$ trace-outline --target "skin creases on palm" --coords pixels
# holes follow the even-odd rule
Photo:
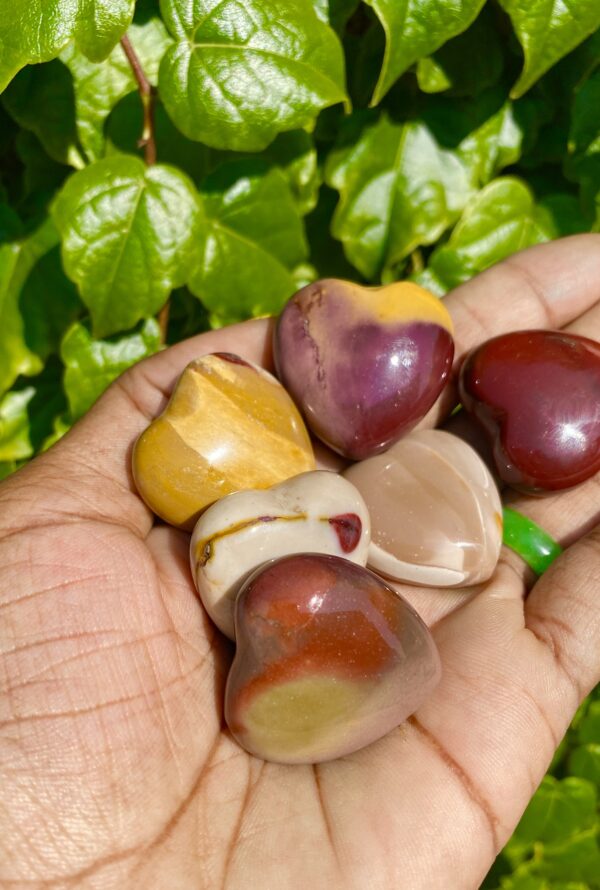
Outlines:
[[[480,588],[447,592],[397,586],[433,628],[443,662],[443,678],[436,692],[414,717],[374,745],[340,760],[315,766],[278,766],[250,757],[234,743],[222,722],[222,696],[233,647],[211,626],[198,601],[188,572],[188,535],[156,524],[133,490],[128,455],[135,437],[160,410],[177,374],[196,353],[228,349],[269,364],[268,323],[254,322],[180,344],[131,370],[55,448],[0,485],[0,772],[1,778],[0,885],[37,887],[260,888],[284,887],[476,888],[517,822],[581,698],[598,679],[599,621],[591,606],[590,580],[599,572],[595,531],[573,546],[524,599],[526,576],[519,563],[506,554],[493,580]],[[532,249],[482,275],[447,298],[456,326],[459,352],[514,323],[514,307],[487,313],[498,293],[511,293],[520,274],[519,317],[529,326],[600,325],[594,309],[600,265],[597,236],[582,236]],[[596,510],[592,483],[532,508],[553,534],[575,541],[594,526]],[[477,302],[477,318],[493,318],[485,332],[468,307]],[[427,422],[440,420],[440,407]]]

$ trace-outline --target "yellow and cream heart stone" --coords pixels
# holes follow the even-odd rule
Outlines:
[[[183,372],[163,413],[149,425],[136,442],[133,455],[133,475],[140,494],[155,513],[172,525],[191,529],[202,511],[221,497],[245,489],[265,488],[315,467],[313,451],[306,428],[291,398],[277,380],[262,368],[229,353],[216,353],[203,356],[189,364]]]

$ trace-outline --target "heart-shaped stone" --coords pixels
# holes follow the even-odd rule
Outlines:
[[[451,320],[443,302],[411,282],[394,283],[385,287],[369,288],[340,280],[326,279],[309,285],[292,297],[281,314],[275,331],[274,350],[278,376],[300,407],[311,430],[331,448],[352,459],[359,460],[384,450],[418,423],[432,406],[448,379],[454,351]]]
[[[137,439],[133,454],[133,474],[139,492],[151,509],[170,524],[191,529],[201,511],[216,500],[235,491],[246,489],[265,488],[315,467],[313,451],[306,428],[292,400],[278,381],[262,368],[229,353],[216,353],[204,356],[188,365],[179,379],[167,407]]]
[[[258,570],[244,585],[236,602],[236,652],[226,686],[225,716],[231,732],[244,749],[264,759],[284,763],[313,763],[347,755],[382,737],[414,712],[431,692],[441,676],[438,651],[426,626],[408,603],[373,573],[347,560],[317,553],[286,556]]]
[[[470,353],[462,366],[459,383],[460,397],[464,406],[481,424],[492,444],[495,462],[500,476],[509,485],[529,493],[540,494],[550,490],[569,488],[582,482],[600,470],[600,344],[586,338],[566,333],[541,330],[523,330],[493,338]]]
[[[490,578],[498,561],[502,540],[502,506],[495,483],[486,465],[469,445],[457,437],[441,430],[424,430],[411,433],[383,454],[354,465],[345,471],[345,475],[363,495],[371,517],[372,537],[368,561],[370,567],[389,577],[410,583],[440,587],[464,586],[481,582]]]
[[[223,633],[235,639],[233,614],[235,599],[243,580],[259,566],[269,560],[289,554],[312,551],[344,557],[365,566],[370,540],[370,520],[363,498],[350,482],[333,472],[316,471],[302,474],[267,490],[244,491],[229,495],[211,506],[198,520],[191,539],[190,555],[192,571],[202,601],[210,617]]]

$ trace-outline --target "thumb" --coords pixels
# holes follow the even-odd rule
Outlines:
[[[145,428],[164,408],[176,379],[190,361],[204,354],[216,351],[240,352],[251,361],[268,366],[270,362],[271,322],[262,318],[203,334],[180,343],[133,366],[114,382],[84,417],[52,448],[0,484],[0,534],[38,524],[85,519],[115,523],[128,528],[141,537],[147,536],[153,522],[152,514],[137,494],[131,471],[131,452],[136,439]]]

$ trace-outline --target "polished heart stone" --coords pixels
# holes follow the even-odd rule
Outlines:
[[[525,330],[502,335],[486,342],[468,355],[462,367],[459,382],[460,398],[465,408],[479,421],[492,443],[494,458],[499,474],[506,483],[525,492],[541,494],[547,491],[572,487],[582,482],[600,470],[600,344],[586,338],[560,332],[537,330]]]
[[[367,288],[341,280],[325,279],[304,287],[286,305],[276,325],[274,348],[278,376],[300,407],[311,430],[334,450],[352,459],[359,460],[384,450],[418,423],[432,406],[448,379],[454,352],[451,319],[442,302],[415,284],[406,282],[375,288]]]
[[[317,471],[302,474],[269,489],[238,492],[223,498],[207,509],[197,522],[191,539],[190,554],[192,573],[203,604],[214,623],[231,639],[235,638],[233,611],[236,596],[242,581],[259,566],[269,560],[294,553],[312,551],[344,557],[362,565],[366,565],[370,536],[370,520],[363,498],[350,482],[333,472]]]
[[[448,587],[471,585],[488,579],[496,567],[502,543],[502,509],[499,494],[491,474],[477,453],[464,441],[446,432],[438,430],[413,431],[383,454],[353,465],[344,474],[364,496],[371,518],[372,534],[368,563],[374,570],[394,579],[421,585]]]
[[[258,570],[246,583],[237,598],[235,616],[237,648],[226,686],[225,715],[231,732],[242,747],[262,759],[284,763],[313,763],[347,755],[382,737],[414,712],[435,687],[440,677],[439,655],[430,633],[413,608],[376,575],[344,558],[317,554],[303,554],[284,557]]]
[[[260,367],[228,353],[217,353],[204,356],[188,365],[182,374],[164,411],[138,438],[133,453],[133,474],[139,492],[151,509],[170,524],[191,529],[201,511],[216,500],[235,491],[246,489],[265,488],[305,471],[315,469],[314,455],[306,428],[292,400],[278,381]]]

